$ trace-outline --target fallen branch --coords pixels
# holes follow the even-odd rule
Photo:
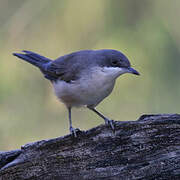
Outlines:
[[[5,152],[0,152],[0,180],[19,180],[24,179],[28,180],[33,179],[44,180],[48,180],[91,179],[158,179],[180,179],[180,115],[174,114],[170,115],[142,115],[137,121],[119,122],[115,122],[115,132],[105,125],[101,125],[85,132],[81,131],[77,133],[78,137],[74,139],[71,135],[48,140],[44,140],[22,146],[20,150]]]

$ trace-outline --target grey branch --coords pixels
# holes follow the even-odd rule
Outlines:
[[[105,125],[101,125],[87,131],[78,131],[76,139],[69,135],[48,140],[43,140],[38,142],[27,144],[21,147],[21,149],[7,152],[0,152],[0,180],[19,180],[23,179],[30,180],[50,180],[97,179],[117,180],[130,179],[180,179],[180,115],[174,114],[167,114],[163,115],[143,115],[136,121],[129,121],[125,122],[115,121],[115,132],[112,131],[111,128]]]

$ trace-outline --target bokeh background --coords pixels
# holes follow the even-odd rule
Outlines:
[[[53,93],[52,87],[49,81],[43,78],[39,70],[30,65],[12,56],[12,52],[18,52],[22,50],[31,50],[53,59],[64,54],[83,49],[98,49],[107,48],[116,49],[121,51],[128,56],[132,64],[142,75],[138,77],[127,74],[118,79],[113,93],[96,108],[112,119],[124,121],[129,120],[136,120],[141,114],[162,113],[178,113],[180,104],[180,0],[175,0],[171,1],[167,0],[105,0],[75,0],[77,1],[63,0],[0,0],[0,150],[9,150],[17,148],[26,143],[43,139],[52,138],[69,133],[67,115],[67,111],[63,104],[59,103]],[[98,117],[87,109],[73,109],[73,126],[85,130],[103,123],[103,120]]]

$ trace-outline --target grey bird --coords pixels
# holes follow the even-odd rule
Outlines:
[[[111,93],[115,84],[116,79],[122,74],[129,73],[139,75],[139,72],[132,68],[130,63],[128,59],[124,54],[119,51],[111,49],[103,49],[101,50],[83,50],[71,53],[60,57],[54,60],[45,57],[33,52],[29,51],[21,51],[24,53],[14,53],[15,56],[26,61],[40,69],[46,79],[50,80],[54,88],[54,91],[59,100],[65,104],[68,110],[69,118],[69,127],[70,133],[76,136],[77,129],[73,128],[72,126],[71,111],[72,107],[78,107],[85,106],[89,109],[93,111],[102,118],[103,118],[106,124],[110,125],[113,130],[114,128],[113,120],[109,119],[95,109],[98,104]]]

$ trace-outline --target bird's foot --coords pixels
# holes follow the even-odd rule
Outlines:
[[[103,119],[105,120],[105,124],[107,125],[111,125],[110,126],[114,132],[115,129],[114,124],[114,120],[110,120],[106,118],[107,119]]]
[[[81,130],[77,128],[70,127],[69,130],[70,130],[70,134],[74,137],[76,138],[77,137],[77,133],[75,133]]]

